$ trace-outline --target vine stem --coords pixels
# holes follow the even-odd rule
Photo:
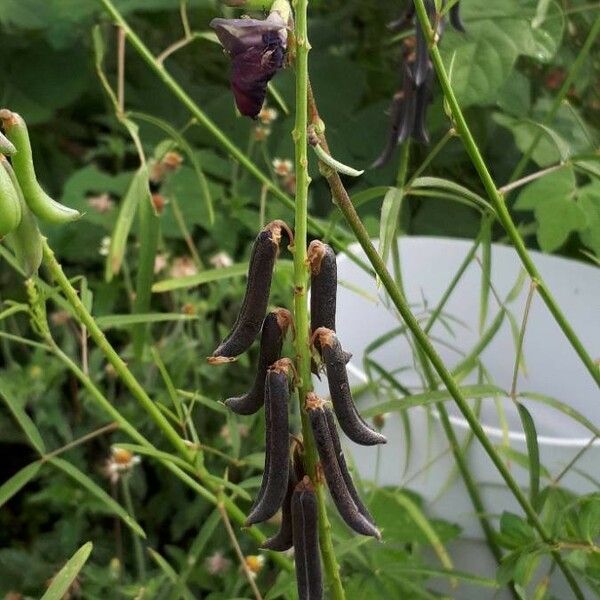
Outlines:
[[[539,293],[549,310],[576,352],[599,387],[600,387],[600,368],[586,350],[555,300],[532,259],[507,208],[504,196],[499,192],[482,156],[466,121],[452,87],[436,42],[436,37],[428,18],[424,0],[415,0],[415,5],[420,23],[429,41],[430,56],[442,88],[444,96],[452,114],[456,129],[488,195],[494,206],[498,219],[504,228],[523,265],[536,285]],[[600,16],[594,27],[600,29]]]
[[[318,506],[318,517],[319,539],[324,568],[330,587],[333,600],[345,600],[345,595],[333,546],[330,524],[328,520],[325,489],[317,467],[317,456],[314,441],[304,406],[307,393],[312,391],[310,340],[307,297],[308,277],[307,243],[308,193],[310,178],[308,172],[308,55],[310,48],[307,23],[308,0],[295,0],[294,5],[295,10],[296,76],[296,110],[294,131],[296,183],[294,249],[294,306],[296,329],[295,347],[296,357],[296,366],[299,377],[298,396],[302,426],[305,462],[307,472],[314,485]]]
[[[295,210],[294,200],[282,190],[245,155],[217,125],[198,105],[180,85],[152,53],[139,37],[131,28],[128,23],[115,6],[111,0],[99,0],[111,17],[116,25],[121,28],[133,48],[163,83],[189,111],[200,125],[206,129],[225,151],[259,182],[267,188],[284,206],[293,211]],[[307,219],[308,225],[314,233],[323,236],[326,232],[326,227],[308,215]],[[331,243],[339,250],[345,251],[348,247],[345,242],[337,238],[331,238]],[[368,270],[368,266],[355,257],[352,253],[348,253],[349,258],[363,269]]]
[[[517,501],[544,542],[553,548],[555,543],[533,507],[513,477],[492,443],[487,437],[478,419],[460,390],[459,386],[447,368],[428,337],[413,314],[408,303],[370,239],[369,234],[356,211],[338,173],[321,163],[321,169],[329,184],[333,199],[340,209],[396,308],[422,351],[440,377],[474,434],[481,444]],[[557,551],[553,549],[552,556],[562,571],[577,598],[584,600],[584,596],[568,566]],[[312,105],[310,114],[318,118],[318,111],[314,99],[309,99]],[[326,140],[322,134],[321,140],[323,148],[328,151]]]

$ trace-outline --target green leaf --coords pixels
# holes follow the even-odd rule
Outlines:
[[[379,241],[379,253],[384,263],[387,263],[390,254],[392,243],[397,243],[396,236],[399,215],[404,194],[402,189],[397,188],[392,188],[385,194],[381,210]]]
[[[578,204],[586,215],[587,221],[587,227],[579,233],[582,242],[595,253],[596,257],[600,259],[600,182],[597,181],[584,187],[579,190]]]
[[[163,572],[171,583],[175,585],[177,591],[184,600],[195,600],[195,598],[185,584],[179,581],[177,574],[173,568],[158,552],[151,548],[148,548],[148,552],[151,557]]]
[[[494,212],[493,208],[486,199],[465,187],[453,181],[437,177],[419,177],[412,182],[411,189],[416,188],[416,189],[423,188],[434,190],[440,190],[448,192],[451,196],[454,195],[467,201],[467,203],[485,211]]]
[[[198,316],[178,313],[149,313],[145,314],[137,314],[109,315],[97,317],[96,322],[101,329],[105,330],[113,328],[123,328],[138,324],[142,324],[163,322],[182,321],[195,320]]]
[[[138,206],[141,202],[146,201],[151,202],[148,180],[148,173],[146,165],[142,165],[136,172],[133,177],[127,192],[122,201],[118,217],[112,233],[110,246],[105,268],[105,278],[107,282],[110,282],[115,274],[117,274],[120,270],[125,253],[127,241]]]
[[[0,379],[0,396],[2,396],[11,412],[31,444],[41,455],[45,454],[46,450],[44,442],[39,431],[31,419],[19,403],[13,396],[8,387]]]
[[[89,541],[77,551],[68,561],[55,577],[53,578],[50,586],[40,600],[60,600],[64,598],[69,588],[85,564],[93,548],[93,544]]]
[[[448,401],[453,398],[447,390],[441,390],[427,392],[385,402],[371,407],[364,411],[363,416],[366,418],[371,417],[388,412],[399,412],[404,411],[416,406],[425,406],[444,401]],[[496,386],[495,385],[474,385],[464,386],[460,388],[461,394],[468,399],[477,399],[490,398],[499,395],[507,396],[506,392]]]
[[[537,236],[538,242],[543,251],[551,252],[561,247],[573,232],[579,232],[587,228],[588,223],[586,214],[582,208],[577,203],[567,200],[552,200],[539,205],[534,212],[539,225]]]
[[[35,462],[28,465],[19,471],[0,486],[0,508],[37,475],[41,467],[41,462]]]
[[[186,289],[215,281],[246,275],[248,268],[248,263],[245,262],[222,268],[205,270],[195,275],[165,280],[155,283],[152,288],[152,292],[159,293],[173,291],[179,289]]]
[[[525,406],[521,403],[517,403],[517,407],[526,438],[529,462],[530,490],[531,505],[536,506],[539,492],[540,482],[540,462],[539,449],[537,441],[537,434],[535,424],[531,415]]]
[[[101,502],[104,504],[109,511],[117,516],[137,535],[145,539],[146,534],[137,522],[130,516],[128,512],[100,487],[86,475],[70,463],[58,457],[48,459],[49,463],[62,471],[78,483]]]
[[[536,534],[532,527],[518,515],[506,511],[502,513],[500,521],[500,537],[504,546],[510,549],[517,549],[536,542]]]
[[[534,210],[543,203],[554,200],[570,200],[574,198],[576,191],[576,180],[574,170],[569,166],[565,166],[538,179],[526,186],[519,195],[514,205],[515,210]]]

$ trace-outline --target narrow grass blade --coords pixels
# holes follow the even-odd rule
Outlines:
[[[71,585],[87,561],[94,545],[89,541],[77,551],[68,561],[55,577],[53,578],[50,586],[40,600],[61,600],[65,597]]]
[[[536,508],[540,485],[540,460],[536,429],[534,421],[531,415],[525,406],[521,403],[517,403],[517,407],[526,438],[526,443],[528,452],[530,485],[530,500],[533,506]]]
[[[229,267],[206,270],[195,275],[164,280],[154,284],[151,290],[155,293],[161,293],[173,291],[179,289],[187,289],[215,281],[246,275],[248,268],[248,263],[238,263]]]
[[[41,462],[35,462],[28,465],[19,471],[0,486],[0,507],[1,507],[16,494],[36,476],[41,467]]]
[[[44,442],[38,429],[31,419],[13,396],[7,386],[0,380],[0,396],[2,396],[15,419],[25,434],[27,438],[32,445],[41,455],[45,454],[46,450]]]

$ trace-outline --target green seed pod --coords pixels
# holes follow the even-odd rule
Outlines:
[[[0,153],[7,156],[11,156],[17,152],[13,144],[0,132]]]
[[[37,224],[36,218],[29,209],[24,199],[15,174],[11,166],[6,159],[2,156],[2,170],[8,173],[18,197],[21,209],[21,218],[17,228],[6,236],[8,244],[15,254],[16,258],[27,277],[29,277],[38,271],[43,256],[42,237]]]
[[[0,239],[17,228],[21,220],[21,216],[22,212],[17,191],[6,169],[0,167]],[[1,161],[5,162],[6,160],[3,156]]]
[[[80,217],[80,213],[76,210],[62,205],[46,194],[38,182],[36,176],[33,162],[31,146],[28,131],[24,120],[16,113],[3,109],[0,114],[7,137],[13,143],[16,150],[12,160],[14,170],[22,190],[25,201],[33,213],[43,221],[59,224],[72,221]]]

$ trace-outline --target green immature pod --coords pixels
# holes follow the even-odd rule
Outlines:
[[[323,596],[323,584],[319,548],[318,517],[317,503],[313,485],[307,476],[294,489],[291,505],[293,532],[293,538],[298,596],[299,600],[321,600]]]
[[[21,219],[16,229],[8,234],[6,238],[18,261],[26,276],[28,277],[36,273],[41,263],[43,255],[42,237],[37,224],[36,218],[29,209],[24,199],[16,177],[12,168],[5,157],[1,157],[2,171],[7,172],[17,193],[21,209]]]
[[[0,153],[7,156],[11,156],[17,152],[13,144],[0,132]]]
[[[59,224],[72,221],[80,217],[80,213],[76,210],[62,205],[51,198],[44,191],[37,180],[33,162],[32,151],[28,131],[24,120],[16,113],[3,109],[0,113],[6,135],[16,150],[12,160],[14,170],[22,190],[25,201],[33,213],[42,220],[51,223]]]
[[[234,361],[237,357],[248,349],[260,332],[267,310],[274,267],[279,251],[282,231],[286,231],[291,243],[293,242],[293,235],[287,224],[279,220],[270,223],[260,232],[255,241],[250,259],[246,291],[238,317],[230,332],[208,359],[209,364],[221,364]]]
[[[0,167],[0,239],[17,228],[21,220],[22,211],[17,191],[6,169]],[[6,160],[3,156],[1,161],[5,162]]]

